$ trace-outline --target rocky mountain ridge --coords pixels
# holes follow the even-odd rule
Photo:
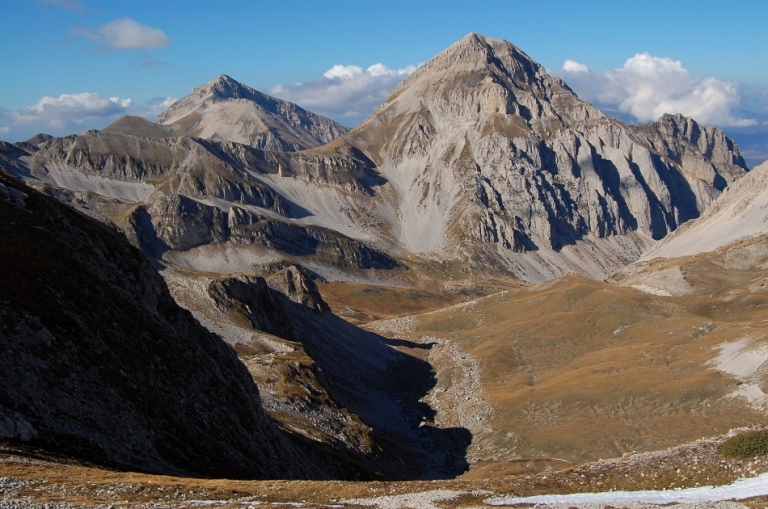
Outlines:
[[[173,137],[192,136],[218,141],[227,141],[241,143],[265,150],[296,151],[325,144],[346,133],[347,129],[336,122],[303,109],[292,103],[275,98],[244,85],[226,75],[222,75],[212,81],[196,88],[188,95],[172,104],[156,118],[155,122],[163,132],[171,133]]]
[[[180,475],[240,478],[318,478],[359,476],[364,470],[354,469],[339,456],[331,459],[319,448],[287,436],[263,410],[255,383],[232,349],[176,304],[164,283],[141,252],[130,246],[121,235],[0,173],[1,258],[4,269],[0,277],[0,343],[3,353],[0,363],[0,439],[115,468]]]
[[[515,459],[517,454],[584,458],[584,439],[571,442],[568,425],[594,420],[589,405],[572,403],[585,394],[576,382],[548,384],[572,404],[567,409],[549,394],[542,405],[527,399],[541,393],[543,377],[584,382],[613,375],[617,344],[630,360],[635,354],[625,341],[648,337],[647,316],[671,318],[668,330],[652,332],[672,344],[661,361],[653,351],[640,366],[656,370],[655,383],[670,375],[669,364],[676,360],[674,376],[689,376],[688,364],[668,353],[683,343],[704,364],[717,344],[708,321],[697,315],[678,328],[684,303],[659,303],[636,289],[605,290],[605,283],[573,275],[527,289],[520,281],[545,281],[573,271],[598,279],[638,259],[668,234],[721,201],[716,197],[750,177],[736,147],[722,132],[675,114],[651,123],[629,127],[582,101],[564,84],[510,43],[471,34],[425,64],[393,90],[386,102],[364,123],[331,143],[297,152],[266,150],[219,134],[252,129],[251,119],[238,124],[244,101],[255,102],[253,91],[225,76],[199,88],[160,117],[163,124],[128,118],[106,130],[21,144],[0,144],[0,166],[29,184],[122,232],[163,271],[175,299],[236,350],[254,378],[267,392],[265,408],[286,428],[373,474],[388,478],[457,476],[471,461]],[[385,336],[358,328],[333,312],[365,320],[389,311],[390,300],[438,293],[464,296],[462,304],[430,314],[398,318]],[[730,379],[717,379],[717,388],[683,395],[688,409],[719,422],[730,397]],[[649,404],[660,423],[680,410],[652,385],[658,405],[624,368],[626,386],[643,394],[629,404],[638,414]],[[647,442],[617,418],[615,435],[592,437],[590,456]],[[588,338],[598,346],[584,355],[588,366],[608,348],[601,373],[585,376],[573,362]],[[620,395],[609,394],[613,412],[626,417],[625,392],[612,383],[600,383]],[[376,309],[364,313],[355,308],[354,297],[366,294]],[[182,130],[204,124],[218,131],[209,139]],[[715,369],[690,382],[714,387]],[[518,289],[512,299],[504,292],[487,296],[496,285]],[[751,418],[754,409],[748,404],[728,419]],[[324,300],[314,281],[337,295],[334,302]],[[507,340],[525,324],[527,341]],[[9,190],[0,197],[13,204],[24,198]],[[568,329],[585,315],[580,338]],[[551,368],[555,351],[568,370]],[[528,321],[504,322],[521,314],[525,303]],[[534,367],[523,347],[545,362]],[[513,378],[518,406],[513,408],[509,383]],[[516,430],[524,412],[529,433]],[[449,381],[466,378],[473,381],[458,387]],[[724,320],[717,338],[731,332]],[[486,408],[483,391],[496,402]],[[706,349],[693,342],[706,336]],[[483,407],[483,415],[462,415]],[[234,114],[234,129],[223,120]],[[26,433],[24,424],[7,428]],[[430,292],[409,291],[431,285]]]
[[[192,249],[213,244],[226,249],[261,250],[255,259],[260,263],[272,262],[275,257],[312,257],[328,265],[363,269],[397,267],[398,263],[389,256],[350,236],[354,222],[352,217],[346,216],[347,227],[328,221],[318,221],[275,183],[289,183],[326,189],[329,194],[369,197],[378,177],[368,167],[364,156],[356,151],[337,152],[332,156],[264,151],[240,144],[214,142],[196,138],[157,139],[94,131],[44,142],[31,154],[11,145],[5,159],[8,170],[96,217],[117,224],[151,256],[162,257],[167,251],[169,260],[184,258]],[[200,268],[194,260],[181,261],[181,267]],[[239,265],[239,271],[250,271],[250,263]]]
[[[395,88],[383,105],[365,122],[331,144],[296,153],[264,151],[248,145],[184,137],[158,140],[111,132],[95,132],[43,142],[33,155],[5,157],[29,168],[15,171],[94,202],[106,198],[124,203],[107,205],[109,219],[153,245],[152,254],[164,253],[167,264],[223,272],[233,269],[247,272],[255,262],[268,263],[287,256],[327,277],[339,277],[335,267],[395,268],[395,259],[421,258],[469,262],[469,267],[490,267],[528,281],[539,281],[574,271],[599,278],[639,258],[645,250],[686,221],[699,216],[718,194],[747,171],[737,147],[720,131],[679,115],[666,115],[657,122],[635,127],[614,120],[580,99],[564,84],[510,43],[472,33],[426,63]],[[158,119],[171,125],[210,109],[255,97],[257,92],[223,75],[174,105]],[[243,261],[214,268],[207,253],[224,248],[228,258]],[[116,209],[134,208],[127,225]],[[286,106],[275,107],[286,120]],[[220,119],[210,125],[230,126]]]
[[[717,129],[700,127],[695,121],[679,116],[666,116],[655,123],[635,128],[614,120],[580,99],[564,84],[510,43],[470,34],[419,68],[392,92],[379,110],[343,139],[366,154],[393,189],[396,220],[389,223],[404,250],[442,257],[461,254],[498,262],[522,278],[538,280],[576,270],[595,277],[636,258],[651,244],[690,219],[697,217],[725,186],[747,172],[736,147]]]

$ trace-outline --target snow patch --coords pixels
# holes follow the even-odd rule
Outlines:
[[[729,485],[714,487],[710,486],[664,491],[653,490],[631,491],[622,491],[595,493],[580,493],[564,495],[546,495],[527,497],[494,497],[484,501],[491,505],[542,504],[554,505],[567,504],[566,508],[575,504],[601,504],[620,505],[634,503],[659,504],[688,503],[687,504],[718,502],[735,499],[745,499],[758,496],[768,495],[768,473],[752,478],[740,479]]]
[[[367,498],[349,499],[340,501],[345,504],[350,504],[375,507],[381,509],[402,509],[406,508],[415,509],[440,509],[434,502],[450,500],[469,492],[462,491],[442,490],[434,490],[432,491],[422,492],[399,495],[382,496]]]

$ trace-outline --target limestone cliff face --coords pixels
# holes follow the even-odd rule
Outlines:
[[[570,271],[580,258],[592,258],[596,265],[585,272],[594,274],[637,257],[646,247],[647,239],[660,239],[683,222],[698,216],[723,188],[747,171],[735,145],[720,131],[679,116],[666,116],[650,126],[632,127],[616,121],[581,100],[560,80],[548,75],[542,67],[510,43],[470,34],[425,64],[399,85],[375,114],[345,137],[346,142],[368,155],[396,191],[398,221],[392,226],[407,251],[430,253],[485,251],[483,258],[502,258],[523,275],[531,259],[550,268],[529,273],[534,278]],[[590,243],[590,253],[577,251]]]
[[[264,151],[247,144],[191,138],[161,139],[102,132],[44,141],[25,157],[0,148],[14,172],[67,191],[56,194],[89,211],[100,211],[158,254],[224,245],[239,271],[250,272],[253,261],[264,264],[291,255],[296,263],[355,268],[393,268],[399,256],[465,260],[479,268],[494,267],[534,282],[575,271],[599,278],[637,259],[650,247],[685,222],[699,216],[724,188],[747,172],[737,147],[720,131],[679,115],[666,115],[654,123],[630,126],[611,118],[580,99],[563,83],[510,43],[470,34],[426,63],[394,89],[383,105],[356,129],[326,145],[297,152]],[[256,92],[224,77],[204,86],[169,109],[160,120],[171,126],[232,101],[254,100]],[[211,271],[215,264],[194,254],[185,257],[184,267]],[[293,115],[279,105],[269,110],[287,122]],[[233,252],[245,246],[250,250],[248,257]]]
[[[173,136],[193,136],[212,140],[237,142],[266,150],[295,151],[326,144],[348,131],[345,127],[329,119],[305,110],[292,103],[269,96],[244,85],[223,74],[211,82],[196,88],[187,96],[174,103],[156,118],[156,122],[161,127],[160,131],[169,133]],[[136,132],[122,130],[131,134]],[[144,125],[144,132],[148,132]]]
[[[0,438],[113,467],[169,474],[239,478],[325,478],[352,475],[342,460],[324,458],[311,446],[295,443],[280,431],[262,409],[255,382],[230,347],[200,325],[190,313],[177,306],[164,283],[142,253],[128,245],[124,237],[0,173],[0,312]]]
[[[334,201],[349,196],[368,201],[382,180],[369,160],[357,150],[329,149],[314,154],[266,152],[243,144],[188,138],[157,139],[105,132],[91,132],[47,141],[33,155],[11,145],[4,152],[8,167],[34,184],[46,183],[50,193],[100,219],[118,224],[151,255],[161,257],[165,251],[183,251],[212,244],[234,246],[261,246],[272,250],[280,256],[315,257],[334,266],[361,268],[391,268],[399,265],[393,259],[362,241],[333,228],[334,222],[324,221],[319,226],[310,210],[313,197],[305,194],[307,201],[299,202],[280,187],[302,185],[324,190]]]

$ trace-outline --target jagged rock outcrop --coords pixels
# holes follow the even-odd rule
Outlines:
[[[310,309],[321,312],[329,312],[330,308],[321,295],[309,271],[303,267],[296,265],[290,265],[267,277],[267,283],[270,288],[279,292],[287,297],[292,301],[305,306]]]
[[[160,258],[167,251],[183,251],[211,244],[266,247],[283,256],[313,257],[332,266],[358,268],[391,268],[401,266],[392,257],[345,233],[360,235],[352,227],[358,217],[353,208],[337,209],[349,226],[344,233],[329,227],[326,217],[319,220],[304,207],[309,202],[297,203],[295,189],[297,185],[318,187],[328,194],[323,203],[349,196],[368,201],[381,180],[368,159],[360,151],[327,149],[315,154],[267,152],[237,143],[222,143],[190,138],[157,139],[89,130],[84,134],[47,140],[33,154],[10,144],[0,145],[0,163],[10,171],[58,198],[105,222],[119,225],[135,243],[151,255]]]
[[[686,224],[643,255],[640,262],[644,263],[655,258],[672,258],[695,255],[716,250],[725,246],[751,238],[757,238],[768,234],[768,161],[751,170],[746,176],[726,188],[723,192],[707,209],[699,218]],[[627,267],[628,272],[634,270],[638,267]]]
[[[255,383],[232,349],[202,326],[172,299],[165,284],[140,251],[130,246],[121,235],[0,173],[0,283],[0,439],[117,468],[181,475],[245,478],[322,478],[357,475],[338,454],[328,458],[313,446],[295,442],[282,433],[262,409]]]
[[[346,133],[347,129],[332,120],[310,112],[292,103],[269,96],[244,85],[224,74],[216,79],[195,89],[187,96],[177,101],[157,117],[155,127],[137,122],[118,121],[107,129],[128,134],[145,133],[150,136],[165,133],[175,136],[193,136],[212,140],[237,142],[266,150],[295,151],[326,144]]]
[[[579,98],[563,83],[510,43],[470,34],[420,67],[392,91],[385,103],[368,119],[339,140],[300,152],[270,152],[232,141],[218,142],[196,138],[152,139],[121,134],[97,132],[43,142],[34,154],[16,157],[18,174],[75,192],[82,208],[105,209],[93,200],[110,199],[127,203],[107,216],[154,254],[167,249],[176,252],[221,245],[252,249],[246,258],[227,250],[223,258],[238,260],[236,271],[251,272],[253,263],[266,263],[288,255],[318,271],[322,265],[357,269],[400,267],[394,258],[421,257],[469,262],[467,267],[507,271],[532,282],[575,271],[599,278],[639,258],[647,249],[685,222],[697,217],[726,187],[747,172],[737,147],[720,131],[679,115],[666,115],[654,123],[632,127],[609,117]],[[160,117],[165,129],[237,101],[259,102],[256,92],[223,76],[175,104]],[[196,255],[184,256],[179,266],[209,270],[213,267]],[[275,104],[271,111],[287,123],[293,113]]]
[[[510,43],[470,34],[425,64],[401,83],[371,117],[345,136],[344,140],[367,155],[395,191],[397,220],[391,225],[395,236],[407,251],[442,256],[464,252],[484,260],[502,260],[523,278],[536,279],[574,270],[596,275],[637,258],[653,239],[660,239],[687,220],[697,217],[725,186],[747,171],[735,145],[718,130],[699,126],[695,121],[678,116],[666,116],[657,123],[636,128],[620,123],[581,100],[559,79],[548,75],[542,67]]]

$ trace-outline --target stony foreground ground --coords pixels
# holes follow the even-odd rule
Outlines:
[[[733,431],[727,435],[657,452],[630,455],[620,458],[603,460],[562,470],[547,469],[537,474],[513,475],[495,475],[490,467],[488,477],[476,479],[473,473],[455,480],[397,482],[242,481],[181,478],[115,471],[69,463],[15,448],[4,447],[0,455],[0,508],[42,507],[50,508],[99,507],[125,508],[218,507],[225,508],[268,507],[272,508],[289,507],[323,508],[327,507],[434,508],[489,507],[489,501],[500,496],[526,496],[540,494],[676,488],[727,484],[739,478],[752,477],[768,471],[768,457],[745,459],[723,458],[718,451],[719,445],[738,431]],[[735,503],[702,504],[701,507],[768,507],[768,497],[761,497]],[[632,503],[632,507],[651,507]],[[497,471],[505,471],[501,464]]]

